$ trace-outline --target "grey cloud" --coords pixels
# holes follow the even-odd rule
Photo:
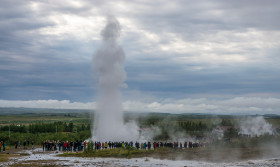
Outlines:
[[[177,96],[181,97],[188,96],[190,97],[198,95],[209,94],[224,96],[240,96],[248,94],[269,94],[273,96],[280,91],[278,86],[280,81],[276,71],[268,69],[257,68],[248,66],[240,69],[225,67],[221,71],[221,69],[191,71],[183,68],[174,63],[158,59],[147,59],[145,63],[138,60],[138,64],[130,63],[133,67],[128,65],[126,67],[128,76],[127,82],[130,87],[137,89],[146,93],[155,94],[159,93],[160,95],[165,97],[172,96],[174,99]],[[187,65],[188,66],[192,66],[192,64]]]
[[[24,100],[33,99],[68,99],[72,101],[89,101],[93,99],[96,81],[90,65],[92,55],[100,43],[88,37],[87,41],[68,32],[57,35],[42,34],[38,31],[42,28],[53,28],[64,25],[63,19],[59,20],[63,23],[57,23],[49,18],[50,16],[59,18],[63,14],[85,18],[101,17],[112,14],[119,18],[123,28],[122,42],[127,58],[126,62],[127,80],[128,88],[123,90],[128,95],[135,91],[139,91],[146,95],[154,96],[159,99],[168,98],[180,99],[178,98],[212,96],[227,97],[252,95],[279,96],[279,52],[280,54],[277,32],[279,33],[279,1],[170,1],[165,3],[157,1],[79,1],[81,5],[72,5],[68,3],[53,1],[9,1],[1,1],[0,14],[0,93],[0,99],[20,99]],[[275,32],[274,38],[264,38],[269,45],[264,47],[262,43],[256,45],[252,45],[260,36],[244,38],[250,32],[255,33],[260,32]],[[177,53],[171,44],[177,40],[173,38],[179,38],[184,43],[179,45],[195,44],[194,52]],[[241,56],[249,53],[253,57],[245,57],[249,60],[232,62],[228,60],[224,62],[220,62],[223,57],[234,55]],[[31,9],[30,2],[39,3],[39,11]],[[212,51],[203,51],[207,55],[201,56],[203,46],[212,47]],[[161,50],[162,45],[167,45],[171,47],[169,51]],[[215,53],[216,58],[210,62],[206,58]],[[222,48],[229,45],[238,45],[232,50]],[[155,35],[158,39],[147,38],[150,34]],[[227,31],[226,35],[216,36],[220,33]],[[210,44],[220,44],[216,48]],[[134,25],[125,25],[126,21]],[[93,33],[100,30],[92,29]],[[168,36],[169,33],[176,36]]]

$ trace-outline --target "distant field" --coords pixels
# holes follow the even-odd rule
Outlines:
[[[280,118],[268,118],[270,119],[267,119],[265,120],[274,126],[280,127]]]
[[[19,124],[26,124],[42,122],[44,123],[57,122],[59,121],[64,122],[72,122],[76,124],[85,123],[89,123],[90,121],[90,111],[86,110],[59,110],[53,109],[55,110],[47,109],[35,109],[15,108],[0,108],[0,125],[6,125],[10,123]]]
[[[17,116],[5,116],[0,119],[0,124],[5,125],[5,124],[9,124],[9,121],[11,122],[12,123],[27,124],[39,122],[45,122],[43,123],[50,122],[56,122],[60,121],[65,122],[83,122],[87,122],[90,120],[87,118],[69,118],[61,116],[47,117],[35,117]],[[6,120],[10,120],[8,121]]]
[[[37,109],[15,108],[0,108],[0,125],[6,125],[10,123],[19,124],[26,124],[42,122],[44,123],[59,122],[57,121],[66,122],[72,122],[77,125],[91,123],[92,117],[92,112],[88,110],[83,110],[47,109]],[[181,122],[185,122],[189,121],[197,123],[200,122],[209,126],[213,124],[218,124],[222,119],[229,120],[234,124],[241,118],[245,117],[247,116],[229,115],[223,115],[201,114],[178,114],[156,113],[125,113],[125,121],[134,120],[142,127],[153,125],[172,124],[176,124]],[[274,126],[280,126],[280,115],[264,115],[267,121]]]

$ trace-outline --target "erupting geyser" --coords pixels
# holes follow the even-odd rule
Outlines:
[[[121,141],[125,140],[128,141],[137,139],[139,134],[138,130],[138,126],[134,123],[124,123],[122,105],[122,96],[120,90],[120,88],[124,86],[124,82],[126,79],[126,73],[124,69],[125,54],[122,48],[119,44],[118,40],[120,36],[120,25],[117,19],[111,16],[107,17],[107,24],[101,32],[102,40],[102,45],[94,55],[93,62],[94,69],[96,70],[99,75],[99,94],[96,111],[94,117],[93,140],[104,141]]]

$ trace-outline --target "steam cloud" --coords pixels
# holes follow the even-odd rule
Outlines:
[[[239,122],[240,130],[239,134],[244,134],[252,136],[260,136],[265,134],[269,134],[272,135],[273,133],[272,125],[266,122],[264,118],[260,116],[256,117],[251,117],[244,119],[243,119]]]
[[[125,86],[124,82],[126,79],[126,73],[124,69],[125,54],[122,48],[119,44],[120,30],[121,30],[120,25],[117,19],[111,16],[107,17],[107,24],[101,32],[102,40],[102,44],[98,51],[94,54],[93,63],[94,68],[99,75],[99,96],[97,106],[97,110],[95,113],[94,117],[93,140],[104,141],[117,141],[130,140],[134,141],[138,138],[139,132],[138,133],[139,128],[134,122],[124,123],[123,115],[122,102],[122,96],[120,90],[120,88]]]

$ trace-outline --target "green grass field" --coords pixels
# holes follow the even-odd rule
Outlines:
[[[0,118],[0,125],[8,125],[9,123],[13,124],[21,124],[25,125],[28,124],[41,122],[45,123],[56,122],[60,121],[63,122],[73,122],[77,124],[86,123],[90,123],[90,119],[88,115],[69,116],[65,114],[54,114],[50,115],[44,114],[22,114],[18,115],[2,115]]]

